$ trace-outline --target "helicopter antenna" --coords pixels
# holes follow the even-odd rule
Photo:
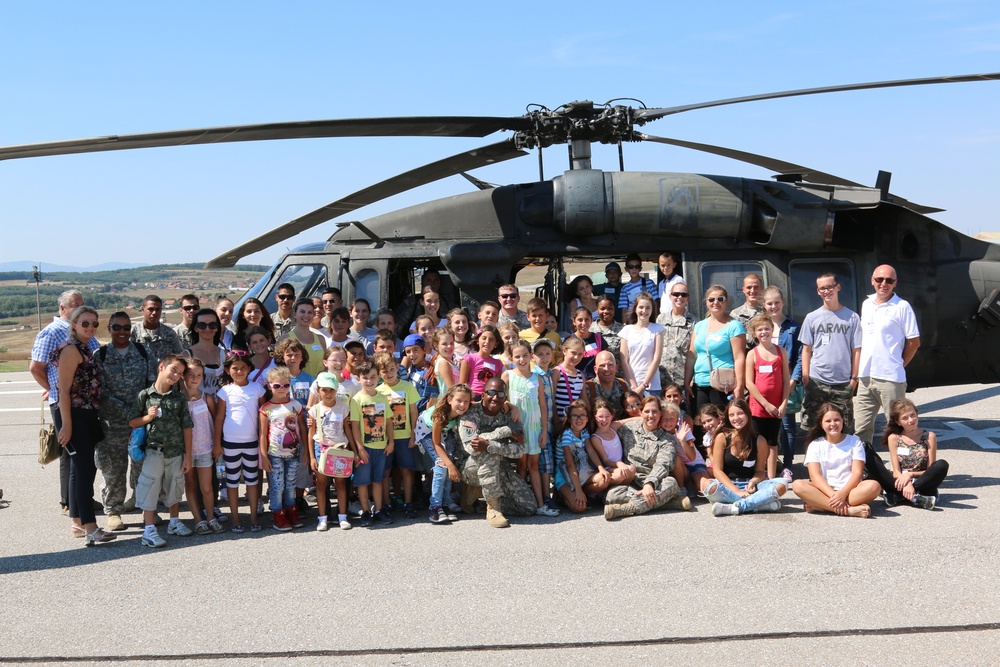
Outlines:
[[[540,145],[537,147],[538,155],[539,181],[545,181],[544,172],[544,168],[542,147]]]
[[[625,172],[623,153],[622,141],[620,139],[617,143],[620,171]]]

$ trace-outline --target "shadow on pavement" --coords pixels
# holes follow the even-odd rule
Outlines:
[[[918,413],[923,414],[934,411],[958,406],[973,402],[998,396],[1000,396],[1000,385],[987,386],[982,389],[962,394],[957,394],[949,397],[936,400],[924,404],[918,405]]]

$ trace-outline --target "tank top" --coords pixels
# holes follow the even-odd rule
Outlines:
[[[469,383],[474,395],[478,396],[482,394],[485,383],[492,378],[500,376],[503,366],[500,361],[492,357],[484,359],[477,353],[473,353],[466,356],[464,360],[470,368]]]
[[[554,379],[555,387],[555,409],[559,420],[562,420],[570,404],[575,400],[582,399],[585,380],[583,374],[579,373],[574,377],[570,376],[560,365],[556,369],[559,375],[558,379]]]
[[[607,459],[613,462],[620,462],[622,459],[622,443],[616,431],[612,430],[612,439],[608,440],[605,439],[596,433],[594,435],[601,440]]]
[[[727,433],[726,440],[726,448],[724,453],[723,470],[732,481],[741,480],[748,480],[753,477],[756,465],[756,448],[745,461],[740,459],[731,453],[731,435]]]
[[[451,373],[452,384],[457,383],[459,379],[460,363],[458,360],[454,361],[450,361],[445,359],[439,355],[435,360],[434,365],[437,366],[437,359],[439,358],[445,361]],[[435,368],[439,395],[443,395],[447,390],[447,386],[441,374],[437,372],[437,368]]]
[[[214,444],[214,430],[212,418],[204,394],[196,400],[188,400],[188,409],[193,422],[192,437],[192,455],[210,454]]]
[[[96,410],[100,408],[101,388],[101,376],[102,372],[100,363],[91,350],[74,338],[70,338],[70,344],[74,344],[83,358],[76,369],[70,390],[72,408]],[[62,347],[52,352],[50,360],[57,368]]]
[[[780,405],[783,393],[784,380],[782,370],[782,360],[780,347],[778,358],[767,362],[761,358],[759,352],[759,347],[754,347],[751,352],[753,365],[755,370],[755,377],[754,384],[767,401],[776,406]],[[749,401],[752,416],[760,418],[775,418],[765,410],[751,393]]]
[[[926,471],[929,459],[927,445],[928,431],[924,429],[918,442],[908,445],[898,441],[897,448],[897,454],[901,470],[905,472],[908,471]],[[909,448],[909,453],[906,455],[899,455],[899,447]]]

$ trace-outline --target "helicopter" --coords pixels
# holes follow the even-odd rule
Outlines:
[[[535,292],[566,320],[566,273],[579,263],[608,262],[635,253],[654,262],[663,250],[676,254],[692,295],[719,283],[738,296],[743,275],[755,273],[784,292],[789,316],[799,321],[821,304],[814,281],[821,273],[834,272],[842,286],[841,303],[857,312],[868,291],[868,277],[880,264],[892,264],[898,275],[897,291],[913,305],[921,332],[921,350],[907,368],[909,388],[1000,381],[1000,247],[954,231],[928,215],[942,210],[905,199],[890,192],[891,174],[880,171],[872,187],[797,164],[739,150],[647,134],[639,129],[648,123],[679,113],[720,106],[791,97],[883,88],[999,80],[1000,72],[851,84],[768,93],[653,109],[636,100],[576,101],[553,109],[532,104],[521,117],[447,116],[341,119],[231,126],[93,138],[0,147],[0,160],[155,147],[266,140],[373,136],[484,137],[499,132],[514,133],[508,138],[419,167],[338,199],[217,256],[206,267],[231,267],[241,258],[388,197],[456,174],[466,177],[477,189],[358,221],[340,221],[326,242],[303,245],[288,252],[242,298],[258,297],[273,311],[278,284],[291,283],[299,296],[317,295],[330,285],[341,289],[345,302],[362,296],[375,308],[398,303],[414,293],[422,272],[433,268],[445,276],[445,297],[474,311],[480,302],[495,298],[498,286],[514,282],[525,267],[543,267],[544,281]],[[731,158],[776,172],[772,180],[673,172],[631,172],[624,169],[624,145],[641,141],[677,146]],[[469,171],[532,154],[538,153],[538,181],[494,186],[469,175]],[[546,180],[542,149],[563,143],[568,149],[568,169]],[[618,145],[619,171],[604,171],[592,165],[591,147],[595,143]]]

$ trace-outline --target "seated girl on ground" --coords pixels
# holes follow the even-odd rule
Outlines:
[[[933,509],[937,501],[938,487],[948,473],[948,463],[937,458],[937,439],[933,432],[919,427],[916,405],[908,399],[898,399],[891,404],[889,422],[881,444],[889,450],[892,471],[887,470],[881,458],[866,444],[866,467],[870,478],[877,480],[884,489],[883,498],[888,506],[892,506],[906,501],[923,509]]]

